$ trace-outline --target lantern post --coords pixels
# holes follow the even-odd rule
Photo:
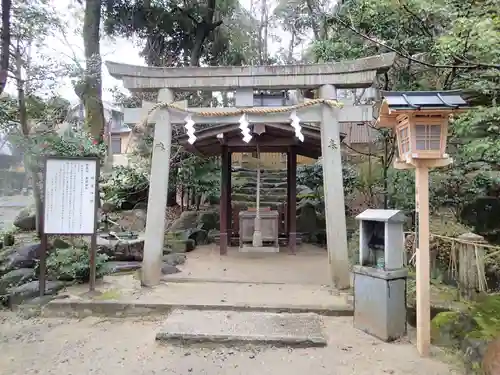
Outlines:
[[[393,164],[396,169],[415,169],[415,178],[416,210],[418,221],[416,239],[416,262],[417,348],[421,356],[428,356],[430,351],[430,287],[429,222],[429,168],[442,167],[452,164],[452,160],[446,152],[449,119],[451,114],[464,111],[468,107],[466,102],[458,91],[402,92],[381,91],[382,100],[376,125],[380,127],[392,128],[396,135],[397,141],[398,156]]]

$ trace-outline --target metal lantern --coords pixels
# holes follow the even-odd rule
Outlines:
[[[428,92],[386,92],[382,91],[383,100],[379,111],[378,126],[393,128],[396,134],[400,161],[411,164],[413,160],[426,159],[447,159],[446,149],[449,117],[451,113],[464,110],[468,106],[458,91]]]

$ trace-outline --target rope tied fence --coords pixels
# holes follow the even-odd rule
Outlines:
[[[500,247],[488,244],[483,237],[473,233],[466,233],[456,237],[433,234],[431,233],[430,238],[439,239],[450,243],[449,256],[447,260],[447,271],[450,278],[457,282],[461,296],[466,299],[473,299],[475,294],[487,292],[488,286],[486,275],[487,264],[492,263],[495,257],[500,254]],[[408,264],[414,264],[417,250],[412,246],[412,255]],[[405,238],[410,235],[415,236],[415,232],[405,232]],[[437,248],[438,253],[443,249]]]

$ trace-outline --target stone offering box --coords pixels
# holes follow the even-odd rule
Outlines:
[[[403,268],[404,260],[404,236],[403,225],[406,221],[406,217],[398,210],[369,209],[355,217],[359,222],[359,231],[360,235],[359,248],[359,264],[362,266],[368,266],[380,268],[386,270],[391,270]]]
[[[355,218],[360,221],[359,260],[360,264],[353,267],[354,279],[354,326],[385,341],[392,341],[406,335],[406,280],[408,272],[404,265],[404,236],[403,227],[406,217],[398,210],[368,209]]]

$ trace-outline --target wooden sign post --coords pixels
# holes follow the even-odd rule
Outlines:
[[[90,265],[89,291],[95,291],[96,273],[97,227],[97,211],[99,203],[99,189],[98,185],[99,173],[99,159],[95,157],[51,157],[46,158],[44,167],[43,192],[44,190],[43,211],[40,223],[42,230],[40,262],[39,291],[41,296],[45,295],[46,283],[46,258],[48,243],[47,235],[78,235],[91,236],[89,253]]]
[[[381,127],[392,128],[396,135],[398,155],[394,163],[396,169],[415,169],[415,187],[416,223],[416,295],[417,335],[417,348],[421,356],[429,356],[431,343],[430,336],[430,265],[429,242],[430,235],[429,228],[429,169],[446,166],[452,163],[452,159],[446,154],[446,149],[449,117],[451,113],[463,111],[468,105],[456,90],[436,92],[382,92],[383,99],[376,124]]]

